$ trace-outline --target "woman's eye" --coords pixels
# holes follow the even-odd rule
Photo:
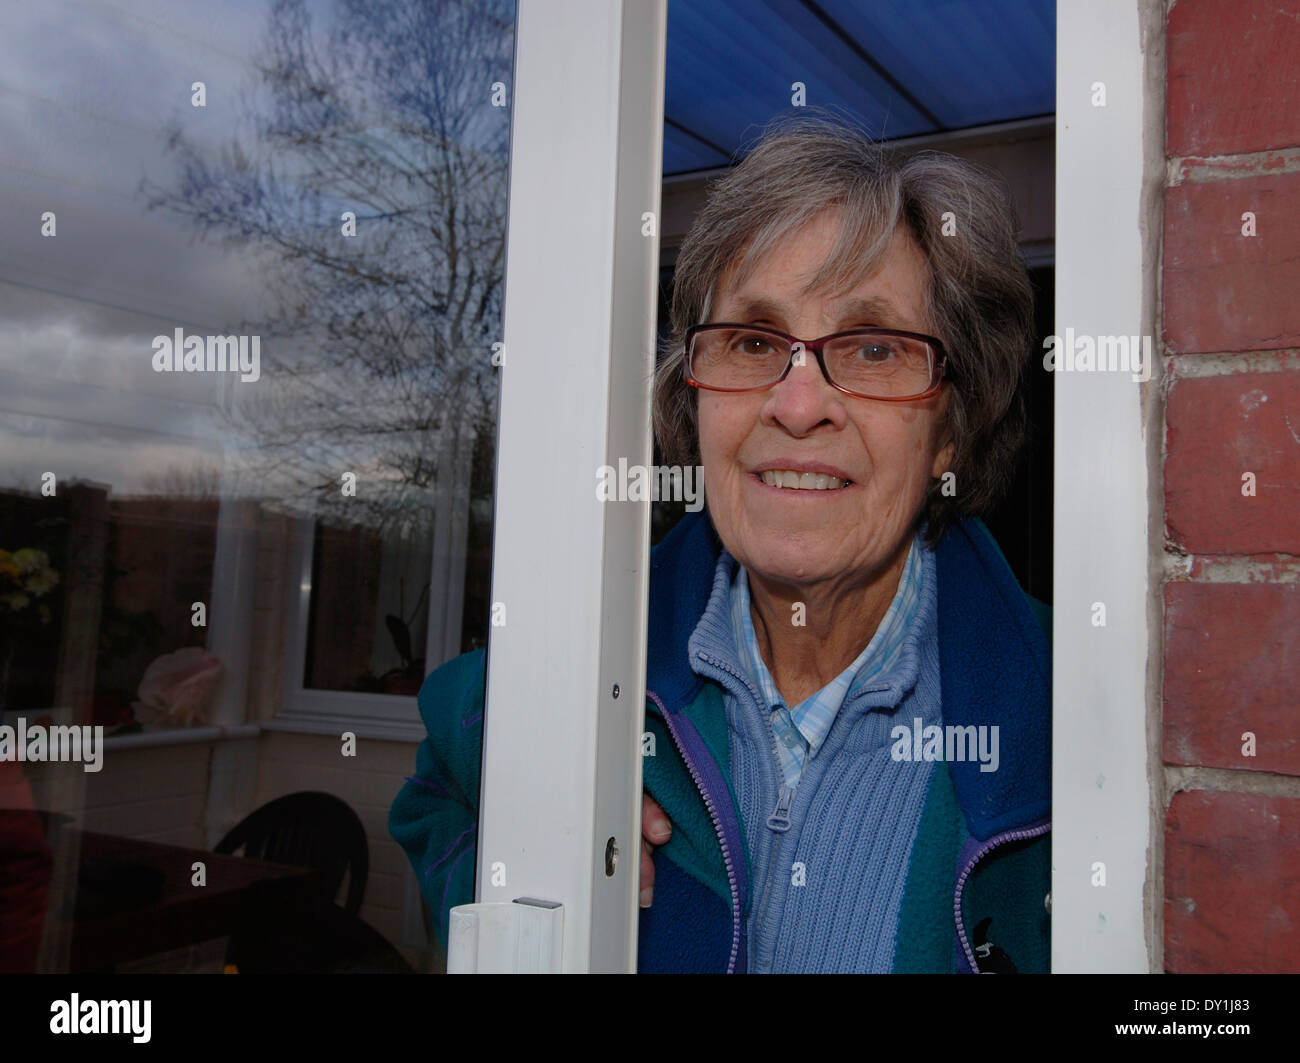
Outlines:
[[[893,349],[887,346],[875,343],[867,343],[858,348],[858,356],[861,360],[871,362],[885,362],[894,355]]]
[[[742,353],[753,355],[763,355],[769,353],[773,350],[772,344],[766,338],[754,335],[741,337],[737,340],[735,346]]]

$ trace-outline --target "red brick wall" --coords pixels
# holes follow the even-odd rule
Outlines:
[[[1167,29],[1166,148],[1168,166],[1162,250],[1162,330],[1170,370],[1166,377],[1164,493],[1167,562],[1164,587],[1163,754],[1168,802],[1164,836],[1164,967],[1171,972],[1300,972],[1300,350],[1300,5],[1293,0],[1178,0],[1169,11]],[[1254,235],[1245,235],[1247,211],[1254,215]]]

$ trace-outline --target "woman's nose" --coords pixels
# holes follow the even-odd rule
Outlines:
[[[788,373],[778,387],[790,391],[818,390],[823,387],[829,387],[818,360],[814,353],[803,348],[797,348],[792,351],[792,358]]]
[[[826,381],[816,357],[810,352],[805,352],[802,359],[795,357],[784,380],[774,386],[769,409],[772,416],[792,432],[799,434],[829,418],[829,407],[835,400],[836,392]]]

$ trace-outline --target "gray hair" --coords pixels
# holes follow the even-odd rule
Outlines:
[[[951,383],[947,423],[954,445],[955,496],[943,496],[939,479],[931,482],[924,513],[932,546],[956,520],[987,513],[1008,487],[1025,433],[1025,410],[1020,385],[1034,339],[1033,292],[1016,244],[1017,220],[1002,178],[996,172],[944,152],[924,151],[905,157],[878,144],[844,122],[821,116],[782,120],[768,130],[750,154],[711,188],[678,253],[671,311],[671,330],[654,377],[653,426],[666,465],[700,464],[696,391],[683,380],[686,329],[707,319],[720,280],[732,269],[738,286],[779,242],[830,208],[841,210],[844,221],[830,254],[803,293],[847,291],[878,269],[898,225],[905,225],[928,262],[927,313],[948,354],[944,378]],[[944,235],[944,213],[952,212],[951,235]]]

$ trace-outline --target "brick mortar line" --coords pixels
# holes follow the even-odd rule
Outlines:
[[[1281,773],[1199,766],[1164,764],[1164,771],[1166,782],[1165,811],[1167,812],[1173,795],[1179,791],[1205,791],[1219,793],[1239,793],[1300,798],[1300,777]]]
[[[1178,187],[1184,184],[1214,183],[1282,174],[1300,173],[1300,146],[1226,155],[1183,155],[1166,157],[1165,176],[1166,188]]]
[[[1197,379],[1234,375],[1283,373],[1300,371],[1300,348],[1282,348],[1273,350],[1258,350],[1242,352],[1211,352],[1203,353],[1181,352],[1167,352],[1162,355],[1164,374],[1172,380]]]
[[[1233,555],[1189,553],[1185,555],[1166,550],[1162,566],[1161,575],[1163,583],[1187,583],[1198,584],[1213,583],[1243,585],[1282,585],[1300,582],[1300,557],[1284,554],[1260,555]],[[1194,558],[1210,566],[1209,571],[1203,571],[1194,576],[1188,574],[1187,558]]]

